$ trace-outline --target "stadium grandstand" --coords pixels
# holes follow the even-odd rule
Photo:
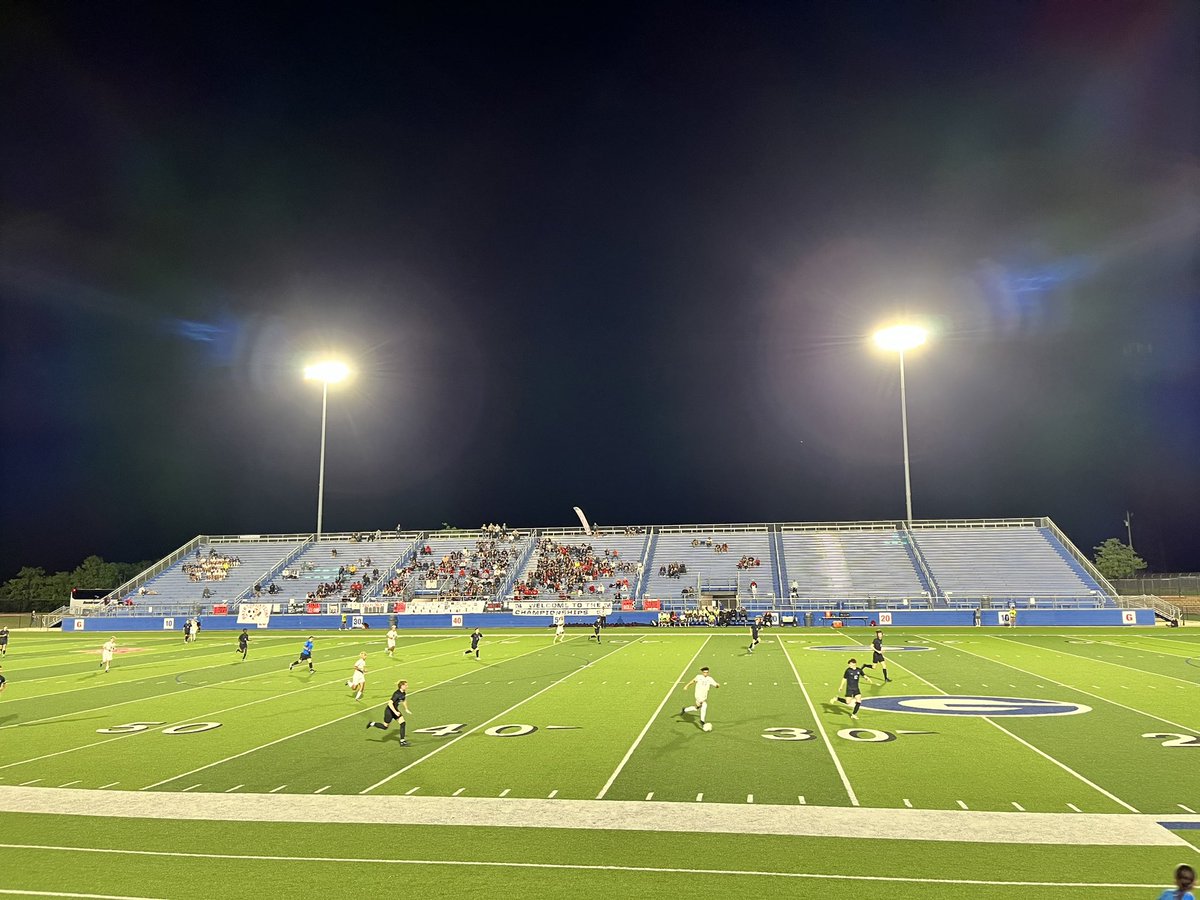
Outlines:
[[[61,608],[55,617],[99,615],[234,615],[242,602],[271,603],[275,613],[341,614],[446,611],[459,603],[466,612],[507,611],[524,601],[585,599],[612,602],[614,610],[658,613],[662,621],[704,622],[766,614],[781,622],[803,624],[815,616],[850,616],[859,611],[1099,609],[1148,605],[1147,598],[1126,601],[1048,517],[1024,519],[640,526],[582,529],[517,529],[489,524],[478,530],[388,531],[324,534],[198,536],[105,597]],[[1162,614],[1177,614],[1170,604],[1162,604]]]

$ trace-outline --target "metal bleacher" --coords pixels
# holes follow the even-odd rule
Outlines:
[[[848,601],[866,606],[923,608],[931,605],[931,590],[919,571],[909,545],[909,536],[903,528],[890,527],[856,530],[839,530],[785,526],[781,536],[785,560],[789,605],[798,609],[814,609],[827,607],[832,603]]]
[[[774,545],[768,526],[739,526],[734,529],[718,526],[708,529],[702,527],[658,529],[653,557],[646,562],[647,574],[643,596],[677,601],[686,587],[703,593],[724,593],[735,592],[739,598],[765,600],[774,598],[777,590]],[[676,578],[659,574],[660,568],[679,562],[686,566],[686,574]],[[736,565],[744,555],[761,560],[761,566],[740,571]],[[714,545],[728,544],[729,552],[719,553],[714,551]],[[757,583],[757,597],[751,597],[750,582]]]

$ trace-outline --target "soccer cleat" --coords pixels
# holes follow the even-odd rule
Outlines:
[[[853,720],[857,720],[858,718],[857,714],[852,713],[850,717]]]
[[[405,739],[401,739],[400,744],[400,746],[405,747],[406,747],[410,746],[409,742]]]
[[[373,728],[375,723],[373,722],[368,722],[366,726],[367,730]]]

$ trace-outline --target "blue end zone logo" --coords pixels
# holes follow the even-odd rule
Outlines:
[[[873,651],[872,646],[817,646],[805,648],[814,651],[826,651],[844,653],[869,653]],[[926,646],[890,646],[884,648],[884,655],[892,654],[898,652],[927,651],[934,649]]]
[[[1007,717],[1062,716],[1091,712],[1091,707],[1079,704],[1052,700],[962,695],[917,695],[909,696],[870,697],[862,699],[862,706],[867,709],[882,711],[931,715]]]

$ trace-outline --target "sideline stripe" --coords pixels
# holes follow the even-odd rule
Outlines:
[[[711,638],[711,635],[707,635],[697,651],[684,667],[677,679],[671,684],[662,700],[622,759],[599,792],[596,799],[602,800],[634,753],[671,696],[675,689],[690,669]]]
[[[806,702],[813,716],[817,728],[828,750],[847,793],[853,807],[861,806],[853,789],[847,774],[829,738],[822,721],[815,708],[791,657],[784,646],[780,635],[775,636],[792,670]]]
[[[992,718],[983,715],[981,719],[994,727],[1080,781],[1129,811],[1135,813],[1140,813],[1137,809],[1068,766],[1001,725]],[[945,695],[946,692],[911,669],[898,663],[893,663],[896,667],[908,672],[931,688]],[[963,809],[968,808],[961,801],[957,801]]]
[[[0,848],[57,852],[106,854],[154,857],[251,861],[380,864],[406,866],[433,866],[528,869],[669,874],[750,876],[815,880],[1015,887],[1056,887],[1158,889],[1162,885],[1139,883],[1008,881],[965,879],[950,879],[738,869],[722,869],[649,866],[548,863],[518,861],[413,859],[255,855],[76,847],[49,845],[25,845],[3,843]],[[94,897],[98,895],[56,894],[55,896]]]
[[[640,638],[636,638],[597,658],[589,661],[531,695],[527,696],[503,711],[446,742],[439,745],[429,752],[372,785],[358,792],[360,794],[366,794],[382,786],[401,774],[411,769],[462,739],[484,728],[515,710],[527,702],[539,696],[596,664],[622,650],[635,645]]]
[[[139,790],[148,790],[185,777],[215,766],[267,748],[366,712],[370,712],[372,708],[362,708],[348,714],[318,724],[298,732],[293,733],[241,752],[143,787]],[[520,658],[546,648],[538,647],[533,650],[480,667],[485,668]],[[413,692],[417,694],[454,680],[466,677],[463,673]],[[426,659],[458,653],[458,649]],[[332,684],[341,679],[336,679]]]
[[[1194,734],[1200,735],[1200,730],[1189,726],[1185,726],[1137,708],[1129,706],[1083,689],[1012,665],[993,658],[964,649],[960,646],[953,646],[945,645],[948,649],[968,654],[992,663],[1008,667],[1034,678],[1047,681],[1065,689],[1077,692],[1104,702],[1172,726]],[[929,639],[929,643],[941,643],[938,641]],[[988,634],[986,637],[995,637]]]
[[[132,897],[124,895],[115,895],[69,892],[5,889],[0,888],[0,894],[7,895],[71,898],[88,898],[88,900],[157,900],[157,898],[143,897]]]

